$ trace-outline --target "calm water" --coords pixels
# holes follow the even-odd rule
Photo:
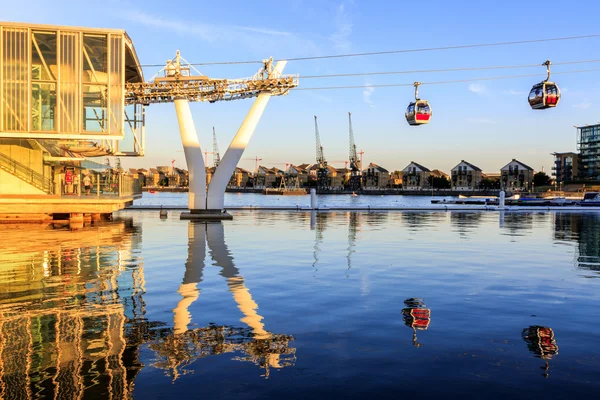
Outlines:
[[[360,195],[354,197],[350,195],[318,195],[318,203],[320,207],[368,207],[402,207],[431,206],[431,195],[419,196],[385,195]],[[268,207],[276,206],[297,207],[310,207],[310,196],[278,196],[249,193],[225,193],[225,207],[259,206]],[[138,205],[154,206],[158,205],[169,206],[188,206],[188,193],[170,193],[162,192],[153,194],[145,192],[142,198],[133,202]],[[452,199],[456,197],[440,197],[435,199]]]
[[[181,221],[175,211],[162,221],[156,212],[131,211],[118,213],[115,221],[77,231],[28,229],[0,225],[0,398],[219,398],[242,399],[275,398],[396,398],[405,397],[530,398],[534,395],[571,399],[599,392],[600,350],[597,346],[600,328],[600,215],[567,213],[338,213],[235,212],[235,220],[204,225]]]

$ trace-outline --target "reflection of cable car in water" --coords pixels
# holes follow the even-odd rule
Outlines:
[[[415,92],[415,101],[410,103],[406,110],[405,115],[407,122],[412,126],[417,126],[423,124],[427,124],[431,117],[432,113],[432,109],[427,100],[422,100],[418,98],[418,87],[420,84],[420,82],[414,82]]]
[[[560,100],[561,96],[560,90],[557,84],[549,81],[550,79],[550,67],[551,63],[548,59],[543,65],[545,65],[547,69],[547,79],[533,86],[529,94],[528,100],[531,107],[533,110],[551,108],[557,106]]]
[[[549,366],[548,362],[553,356],[558,354],[558,347],[554,338],[554,333],[551,328],[542,326],[531,326],[524,329],[522,333],[522,337],[527,344],[528,349],[532,352],[535,357],[543,359],[545,362],[545,366],[540,368],[544,370],[543,376],[547,379],[548,375]]]
[[[424,304],[422,299],[414,298],[410,298],[404,301],[407,308],[402,309],[403,321],[405,325],[413,329],[413,344],[416,348],[422,346],[417,341],[416,330],[426,330],[430,323],[430,315],[431,311]]]

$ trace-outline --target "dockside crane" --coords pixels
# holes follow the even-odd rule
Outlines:
[[[353,191],[359,191],[361,187],[362,162],[358,157],[356,146],[354,138],[352,122],[351,118],[351,114],[352,113],[348,112],[349,120],[349,155],[350,167],[351,173],[349,181],[349,189]]]
[[[318,167],[317,174],[317,189],[328,189],[329,185],[329,172],[328,168],[327,163],[324,156],[323,148],[321,144],[317,120],[317,116],[314,116],[315,124],[316,148],[316,163]]]
[[[219,152],[218,147],[215,130],[215,128],[213,125],[213,165],[215,168],[219,166],[220,160],[220,156]]]

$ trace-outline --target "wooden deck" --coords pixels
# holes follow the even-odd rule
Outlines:
[[[42,215],[51,216],[55,214],[110,214],[115,211],[121,210],[132,205],[134,200],[141,197],[141,195],[117,196],[104,195],[98,196],[93,195],[85,196],[69,195],[65,196],[51,195],[8,195],[4,194],[0,196],[0,221],[5,221],[10,216],[20,216],[21,220],[31,219]]]

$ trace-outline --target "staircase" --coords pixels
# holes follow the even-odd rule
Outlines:
[[[35,171],[26,165],[22,164],[5,154],[0,153],[0,169],[5,171],[38,189],[50,194],[54,193],[52,180]]]

